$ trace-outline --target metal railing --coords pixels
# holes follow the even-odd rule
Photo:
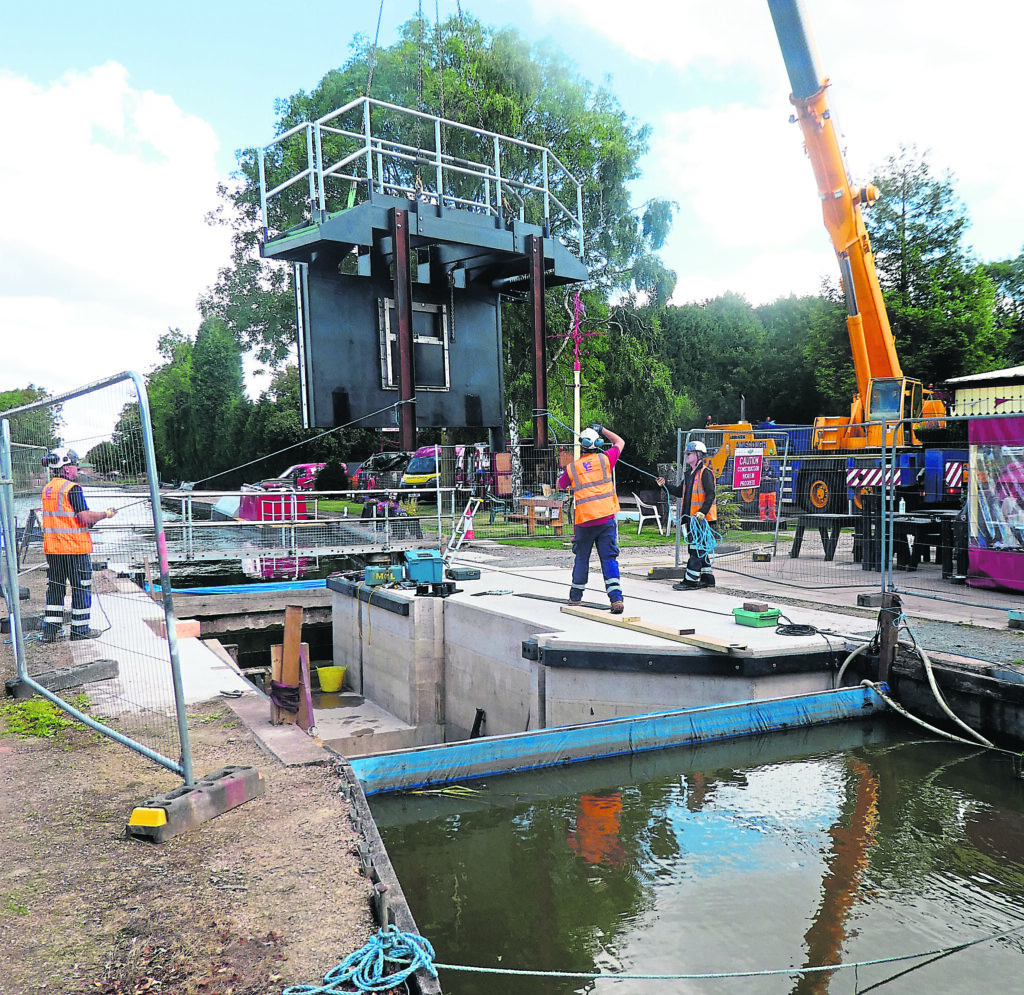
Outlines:
[[[265,239],[294,228],[326,220],[329,215],[371,198],[374,193],[413,199],[503,218],[512,215],[577,243],[579,258],[584,256],[583,187],[556,154],[546,147],[362,96],[316,120],[294,126],[257,151],[261,211]],[[283,195],[300,185],[304,192],[297,202],[282,204]],[[349,183],[347,194],[335,185]]]
[[[11,621],[13,657],[18,680],[82,723],[175,773],[191,786],[194,781],[155,460],[147,397],[142,376],[128,372],[82,388],[0,413],[0,531],[3,535],[5,596]],[[38,454],[47,452],[58,437],[80,455],[78,484],[91,510],[115,509],[114,519],[92,526],[93,553],[43,555],[41,528],[37,545],[31,541],[40,524],[36,506],[48,478]],[[160,606],[128,581],[96,566],[102,555],[123,555],[118,538],[126,530],[111,527],[118,516],[136,520],[130,531],[133,549],[157,566],[165,593]],[[76,705],[49,687],[70,686],[47,678],[81,670],[94,673],[105,668],[106,679],[85,685],[87,704]],[[31,621],[23,615],[18,592],[22,583],[29,584],[30,603],[38,615]],[[64,608],[68,583],[71,588],[70,613]]]

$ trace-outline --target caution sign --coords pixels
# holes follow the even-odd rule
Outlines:
[[[734,490],[759,488],[761,479],[763,450],[759,449],[747,448],[739,448],[735,450],[732,486]]]

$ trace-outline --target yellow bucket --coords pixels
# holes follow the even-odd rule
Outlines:
[[[320,688],[322,692],[336,692],[341,689],[346,669],[345,667],[333,666],[318,667],[317,671]]]

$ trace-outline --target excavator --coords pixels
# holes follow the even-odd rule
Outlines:
[[[862,213],[880,196],[876,186],[853,187],[849,178],[827,96],[830,81],[818,72],[812,41],[798,0],[767,0],[792,89],[793,121],[799,124],[818,187],[825,226],[836,253],[848,312],[847,325],[857,384],[849,415],[819,416],[811,426],[780,426],[771,439],[756,441],[749,422],[709,426],[713,468],[721,474],[737,448],[755,445],[774,455],[785,433],[792,459],[788,493],[792,501],[812,512],[845,511],[848,499],[859,507],[863,496],[881,483],[880,455],[884,447],[897,453],[898,474],[894,484],[910,506],[947,500],[961,492],[965,451],[926,451],[914,430],[918,427],[941,428],[946,406],[918,381],[902,374]]]

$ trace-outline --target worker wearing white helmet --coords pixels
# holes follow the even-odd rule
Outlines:
[[[557,485],[560,490],[571,487],[574,495],[575,523],[573,546],[575,557],[568,604],[580,604],[588,581],[591,551],[596,547],[600,559],[605,586],[613,614],[621,614],[624,608],[618,562],[618,544],[616,515],[619,509],[612,469],[624,448],[624,440],[609,429],[596,424],[581,432],[579,438],[581,457],[571,463],[559,477]],[[611,443],[609,450],[601,451],[604,439]]]
[[[689,555],[683,581],[674,587],[684,589],[696,589],[715,586],[715,579],[706,551],[694,545],[692,541],[695,531],[692,525],[693,520],[703,519],[714,523],[717,519],[715,479],[714,472],[707,464],[707,447],[701,440],[690,440],[686,447],[684,477],[679,484],[668,484],[663,476],[658,478],[659,485],[665,487],[670,495],[683,498],[683,520],[687,527],[691,541],[688,548]]]
[[[70,639],[77,640],[93,638],[100,634],[90,628],[92,570],[92,540],[88,530],[99,521],[113,516],[116,510],[111,508],[104,512],[89,510],[81,487],[76,481],[78,474],[78,454],[72,449],[64,447],[52,450],[41,462],[53,474],[41,493],[41,517],[44,551],[47,563],[47,580],[46,603],[42,632],[44,642],[54,642],[60,638],[64,616],[64,603],[67,586],[71,585],[71,614]]]

